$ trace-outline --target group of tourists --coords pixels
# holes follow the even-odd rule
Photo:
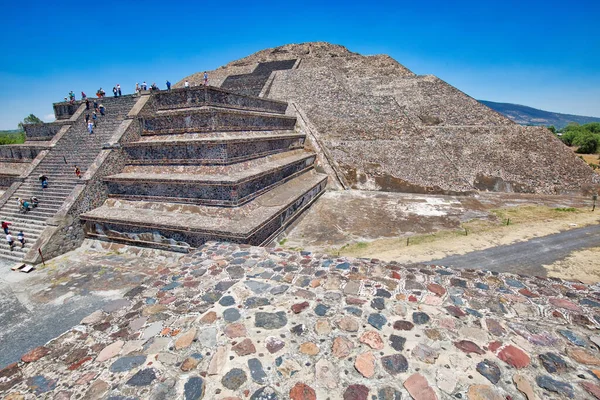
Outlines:
[[[2,221],[1,225],[4,232],[6,236],[7,241],[11,251],[12,251],[15,245],[15,242],[13,237],[10,231],[9,230],[9,225],[12,225],[12,223],[6,221]],[[21,229],[17,235],[18,240],[21,244],[21,248],[23,248],[25,244],[25,236],[22,230]]]
[[[85,102],[86,106],[86,110],[85,123],[87,127],[90,134],[94,134],[93,130],[97,125],[98,118],[98,114],[105,116],[106,110],[103,104],[98,102],[97,100],[93,100],[93,111],[90,118],[90,107],[92,103],[87,98]]]
[[[25,213],[30,212],[32,208],[36,208],[39,204],[39,200],[34,196],[32,196],[29,200],[20,198],[18,196],[17,200],[17,204],[21,213]]]
[[[114,86],[112,90],[113,92],[114,97],[120,97],[122,94],[120,84],[116,84],[116,86]]]

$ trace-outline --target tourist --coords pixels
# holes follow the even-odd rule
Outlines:
[[[97,93],[97,97],[100,98],[105,97],[105,91],[101,88],[100,88]]]
[[[38,177],[40,178],[38,178],[41,183],[42,188],[47,188],[48,186],[48,178],[44,175],[43,174]]]
[[[89,110],[90,108],[90,104],[89,99],[86,98],[85,105],[86,103],[86,110]]]
[[[98,112],[98,102],[95,100],[94,99],[93,105],[95,112]]]
[[[92,115],[93,125],[93,127],[96,127],[97,125],[97,113],[94,111]],[[89,132],[92,133],[94,132]]]
[[[208,80],[208,75],[206,71],[204,73],[204,86],[207,86]]]
[[[33,208],[37,208],[39,204],[39,201],[37,197],[33,196],[32,196],[30,200],[31,200],[31,203]]]
[[[185,88],[189,88],[190,86],[188,81],[186,80],[184,84],[184,86]]]
[[[105,108],[102,103],[101,105],[100,103],[99,108],[101,116],[105,116]]]
[[[82,99],[82,100],[86,100],[87,98],[86,94],[82,91],[81,93]]]
[[[119,97],[123,95],[122,94],[120,84],[117,84],[116,88],[117,88],[118,95]]]
[[[81,171],[80,169],[76,164],[75,169],[75,173],[78,178],[81,179]]]
[[[2,229],[3,229],[5,234],[8,234],[9,231],[8,226],[12,224],[10,222],[2,221],[2,225],[1,223]]]
[[[18,233],[17,237],[19,241],[21,244],[21,248],[24,248],[25,243],[25,239],[23,231],[22,230]]]
[[[24,212],[27,212],[31,210],[30,207],[31,204],[26,200],[22,200],[22,205]]]
[[[94,123],[90,122],[89,122],[87,126],[89,133],[89,134],[93,134],[93,128],[95,125],[95,121]],[[94,116],[95,118],[95,113]]]
[[[147,83],[144,81],[142,84],[142,90],[146,91],[147,89]]]
[[[171,84],[169,80],[166,81],[167,90],[170,91],[171,89]]]
[[[159,89],[157,85],[155,84],[157,83],[153,83],[151,86],[151,90],[154,91],[159,91]]]
[[[86,113],[85,119],[85,123],[86,127],[89,122],[90,118],[90,114],[88,113]]]
[[[9,233],[6,234],[6,239],[10,248],[11,252],[13,250],[14,244],[14,240],[11,234]]]
[[[135,91],[136,95],[138,95],[140,91],[140,88],[139,83],[136,83]]]
[[[112,90],[113,92],[114,97],[116,98],[118,94],[116,86],[114,86]]]

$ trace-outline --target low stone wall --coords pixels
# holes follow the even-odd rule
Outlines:
[[[303,148],[305,138],[296,136],[278,138],[269,138],[262,140],[247,139],[236,142],[224,142],[186,141],[132,143],[124,146],[124,150],[128,153],[132,164],[142,165],[173,164],[180,165],[191,164],[195,165],[204,164],[226,164],[244,161],[285,151]]]
[[[72,104],[69,102],[54,103],[53,106],[55,116],[57,120],[65,120],[71,118],[77,111],[82,102],[78,101]]]
[[[268,115],[229,111],[219,110],[214,110],[206,111],[205,110],[192,113],[188,112],[175,114],[152,117],[146,117],[141,119],[143,134],[165,134],[195,132],[224,131],[261,130],[293,130],[296,122],[296,118],[279,115]]]
[[[47,147],[22,144],[23,145],[6,145],[0,146],[0,161],[4,161],[17,162],[21,161],[25,162],[29,162],[37,157],[38,154],[43,150],[47,149]]]
[[[56,122],[47,123],[31,124],[25,124],[24,127],[26,135],[26,140],[31,141],[48,141],[52,139],[64,126],[69,124],[71,121],[58,121]],[[77,106],[73,113],[74,114],[77,110]]]
[[[126,180],[115,177],[107,178],[109,194],[121,197],[149,200],[185,202],[197,204],[208,204],[226,206],[236,206],[242,204],[263,193],[275,186],[283,183],[312,167],[316,156],[312,156],[269,171],[259,176],[252,177],[242,182],[197,182],[186,180],[176,181],[167,179],[161,180],[147,181],[130,179]]]
[[[173,109],[211,105],[239,108],[249,110],[265,111],[283,114],[287,107],[287,103],[283,102],[242,95],[233,93],[216,88],[207,86],[208,87],[198,87],[183,89],[176,89],[169,91],[162,91],[153,93],[151,97],[151,106],[148,111],[168,110]]]

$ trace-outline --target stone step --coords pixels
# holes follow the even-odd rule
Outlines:
[[[0,216],[3,220],[17,221],[21,224],[25,224],[30,221],[34,223],[36,222],[39,224],[45,223],[49,216],[35,215],[27,213],[23,213],[19,211],[6,211],[2,210]]]
[[[229,164],[266,156],[304,147],[305,135],[289,130],[287,131],[268,131],[238,132],[203,134],[186,134],[162,136],[153,136],[153,141],[140,141],[127,144],[123,146],[129,157],[129,164],[148,165],[174,164],[179,165],[191,164],[196,165],[208,164]]]
[[[207,132],[255,130],[287,130],[294,129],[296,121],[295,117],[276,114],[220,109],[211,107],[195,111],[174,112],[168,115],[160,115],[143,118],[143,126],[142,135],[157,135],[176,134],[194,132]]]
[[[160,167],[140,166],[127,167],[123,173],[105,178],[111,197],[120,197],[130,199],[181,202],[197,204],[209,204],[225,206],[236,206],[244,203],[272,188],[312,168],[317,155],[301,150],[297,150],[236,164],[217,166],[164,166]]]
[[[80,216],[85,222],[86,236],[152,247],[180,250],[189,247],[197,247],[209,240],[219,240],[260,245],[269,241],[313,202],[326,188],[327,175],[317,173],[313,170],[299,176],[275,188],[240,207],[228,208],[167,203],[108,199],[102,206]]]

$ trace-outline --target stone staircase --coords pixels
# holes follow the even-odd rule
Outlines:
[[[0,257],[19,262],[31,248],[39,237],[46,226],[46,220],[56,214],[77,184],[81,183],[74,173],[75,165],[79,166],[83,175],[92,163],[102,148],[102,144],[108,141],[116,129],[130,110],[137,99],[131,96],[125,96],[118,98],[107,98],[100,100],[106,109],[106,116],[98,116],[97,126],[92,135],[88,134],[85,118],[85,110],[32,172],[28,175],[8,201],[0,209],[0,219],[12,223],[10,229],[15,239],[18,232],[22,230],[25,234],[26,242],[25,248],[21,248],[19,243],[11,252],[5,240],[0,241]],[[21,212],[17,204],[17,198],[29,199],[33,196],[37,197],[40,203],[38,207],[26,213]],[[47,189],[42,189],[38,177],[43,174],[48,177],[49,185]]]
[[[266,62],[259,63],[252,73],[248,74],[232,75],[228,76],[222,83],[221,88],[232,91],[236,93],[254,96],[258,96],[261,92],[273,71],[282,70],[288,70],[293,68],[297,60],[295,58],[290,60],[286,60]]]
[[[182,251],[199,246],[209,240],[220,240],[258,245],[267,243],[317,198],[326,187],[327,176],[314,171],[315,154],[304,150],[305,135],[297,131],[295,118],[285,115],[286,103],[236,94],[214,87],[203,87],[153,94],[146,113],[140,113],[142,130],[139,140],[124,144],[123,148],[130,158],[123,172],[105,178],[110,198],[100,207],[81,215],[88,237],[138,245]]]

